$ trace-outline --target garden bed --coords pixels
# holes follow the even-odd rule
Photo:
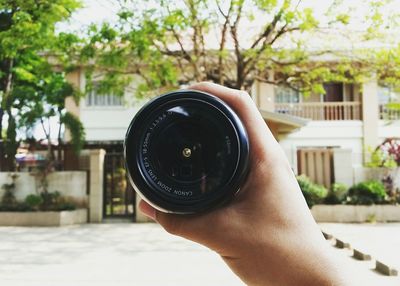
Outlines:
[[[64,211],[48,211],[26,212],[0,212],[0,226],[62,226],[69,225],[86,223],[88,215],[87,213],[87,209],[76,209],[78,210]]]
[[[311,210],[315,220],[318,222],[326,222],[349,223],[380,222],[400,222],[400,205],[329,205],[314,205]]]

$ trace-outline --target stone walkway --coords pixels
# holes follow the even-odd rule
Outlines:
[[[0,286],[106,286],[145,286],[149,285],[198,286],[234,286],[243,284],[227,267],[217,255],[201,246],[168,234],[158,226],[154,224],[108,224],[88,225],[54,228],[38,228],[0,227]],[[356,276],[362,277],[365,282],[361,285],[400,285],[398,277],[386,277],[370,270],[368,264],[348,258],[348,265]],[[335,226],[321,225],[333,232]],[[348,250],[338,250],[345,255],[349,255]]]

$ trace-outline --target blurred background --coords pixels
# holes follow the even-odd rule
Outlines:
[[[4,0],[0,5],[0,227],[0,284],[5,285],[92,285],[97,284],[128,285],[242,285],[215,254],[199,246],[167,235],[137,211],[138,197],[127,180],[123,157],[123,142],[126,130],[135,113],[152,97],[202,81],[210,81],[248,92],[256,104],[266,123],[285,152],[312,213],[330,243],[346,256],[355,274],[365,278],[365,285],[399,285],[400,186],[400,0],[317,1],[313,0],[98,0]],[[173,275],[178,269],[187,273],[184,278]],[[150,275],[154,271],[160,271],[157,277]]]

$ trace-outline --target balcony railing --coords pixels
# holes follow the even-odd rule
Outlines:
[[[305,103],[275,103],[275,112],[293,115],[295,116],[312,119],[313,120],[361,120],[361,102],[309,102]]]
[[[396,104],[384,104],[379,106],[380,118],[380,119],[385,120],[400,120],[400,103]]]

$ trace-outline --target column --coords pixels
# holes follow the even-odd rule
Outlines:
[[[378,131],[379,117],[378,94],[378,85],[376,79],[372,79],[362,84],[362,107],[363,129],[363,133],[364,143],[363,141],[364,148],[370,147],[375,148],[378,144]],[[368,160],[369,156],[364,150],[364,161]]]
[[[103,216],[103,190],[104,168],[104,159],[106,152],[102,149],[98,149],[94,150],[90,150],[90,183],[89,206],[89,222],[94,223],[98,223],[102,222]]]

